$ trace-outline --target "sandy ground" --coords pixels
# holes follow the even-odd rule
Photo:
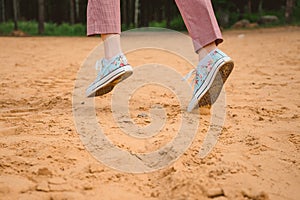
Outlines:
[[[228,53],[235,60],[235,69],[225,86],[226,92],[226,118],[222,133],[212,153],[203,159],[198,156],[199,149],[202,143],[209,124],[211,114],[208,108],[200,109],[202,122],[192,145],[177,161],[163,169],[154,172],[141,174],[125,173],[110,168],[100,163],[85,149],[77,133],[72,112],[72,94],[78,70],[89,53],[99,42],[99,38],[30,37],[20,38],[0,37],[0,84],[0,149],[0,199],[178,199],[211,199],[218,200],[235,199],[260,200],[271,199],[296,200],[300,198],[300,85],[300,27],[285,27],[268,29],[228,31],[224,33],[225,42],[219,47]],[[180,109],[173,93],[159,85],[141,88],[130,100],[130,110],[133,121],[141,126],[152,123],[148,116],[149,107],[154,103],[164,106],[167,112],[168,120],[162,132],[151,140],[141,142],[124,136],[112,120],[110,105],[111,94],[96,99],[96,110],[99,121],[109,138],[121,148],[134,151],[152,151],[162,146],[176,134],[180,123]],[[133,66],[156,59],[161,63],[167,63],[183,75],[192,68],[182,60],[162,54],[157,55],[157,51],[147,50],[128,53],[128,58]],[[133,40],[142,43],[149,36],[141,34]],[[162,33],[162,40],[172,42],[172,37]],[[192,51],[191,46],[179,46],[187,51]],[[132,38],[124,36],[123,41],[131,42]]]

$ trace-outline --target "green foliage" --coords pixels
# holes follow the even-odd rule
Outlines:
[[[229,22],[225,28],[231,27],[231,26],[239,20],[240,14],[236,12],[231,12],[229,16]]]
[[[123,32],[124,31],[130,30],[136,28],[134,24],[132,23],[128,26],[126,24],[122,24],[121,26]]]
[[[36,22],[32,22],[30,21],[26,22],[20,21],[22,22],[18,22],[19,29],[28,34],[31,33],[35,33],[34,35],[38,34],[37,33],[37,24]],[[0,34],[3,35],[8,35],[13,31],[14,27],[14,23],[11,21],[4,23],[0,23]]]
[[[86,34],[86,26],[82,24],[76,24],[72,25],[65,23],[64,23],[60,25],[50,23],[46,23],[45,26],[45,35],[62,36],[82,36]]]
[[[54,23],[45,23],[45,31],[43,35],[52,36],[84,36],[86,33],[86,25],[80,24],[76,24],[72,25],[65,23],[58,25]],[[29,35],[35,36],[38,35],[38,26],[37,22],[33,21],[21,21],[19,22],[18,23],[19,29]],[[0,23],[0,35],[9,35],[13,30],[14,25],[12,21],[8,21],[10,22]]]
[[[166,20],[164,20],[160,22],[153,21],[149,23],[149,27],[153,27],[166,28]]]
[[[23,21],[20,21],[18,24],[20,30],[21,30],[26,33],[36,32],[36,34],[38,30],[38,26],[36,22],[31,21],[27,22]]]
[[[230,1],[226,0],[212,0],[213,5],[215,9],[215,14],[217,18],[219,23],[223,28],[227,28],[231,26],[237,21],[240,19],[240,13],[238,8],[237,5]]]
[[[246,13],[243,15],[243,19],[246,19],[253,23],[254,22],[258,22],[260,19],[262,15],[258,13]]]
[[[185,31],[186,29],[186,27],[183,20],[181,16],[179,15],[170,22],[170,28],[174,30],[181,31]]]
[[[224,28],[228,28],[232,25],[239,20],[240,16],[240,14],[235,12],[232,12],[220,10],[215,12],[216,17],[220,26]]]
[[[299,26],[300,22],[300,0],[296,0],[296,6],[294,7],[293,14],[293,20],[292,20],[294,24],[298,24]]]
[[[243,19],[247,19],[251,22],[259,22],[260,18],[265,15],[273,15],[278,17],[279,21],[268,25],[271,25],[269,26],[277,25],[281,25],[285,23],[285,21],[284,10],[275,10],[277,11],[273,10],[275,11],[263,11],[260,13],[247,13],[243,15]]]
[[[7,35],[12,32],[12,31],[14,27],[13,22],[8,22],[4,23],[0,23],[0,35]]]

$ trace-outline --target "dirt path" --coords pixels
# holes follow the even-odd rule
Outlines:
[[[100,40],[96,38],[64,38],[46,37],[38,38],[32,37],[18,38],[0,37],[0,96],[0,199],[169,199],[212,199],[216,200],[237,199],[253,199],[258,200],[269,199],[296,200],[300,198],[300,72],[300,28],[293,27],[266,29],[230,31],[224,33],[225,42],[220,48],[228,53],[235,61],[236,66],[226,85],[226,98],[227,110],[224,128],[217,144],[212,153],[204,159],[200,159],[197,154],[205,135],[210,118],[209,108],[201,109],[201,120],[203,124],[199,129],[193,143],[184,155],[173,164],[161,170],[146,174],[129,174],[113,170],[95,160],[82,144],[76,131],[72,111],[72,94],[77,73],[83,60]],[[153,88],[145,89],[131,99],[131,115],[136,123],[142,126],[152,121],[145,117],[136,117],[141,113],[147,113],[152,103],[159,103],[166,108],[167,114],[172,120],[167,122],[164,132],[152,141],[136,143],[125,137],[120,136],[121,132],[114,125],[109,123],[111,118],[110,102],[111,94],[96,99],[96,112],[110,138],[121,147],[131,146],[136,151],[151,151],[165,144],[176,132],[180,111],[172,93],[160,87],[153,94]],[[127,54],[132,66],[156,57],[172,66],[184,75],[191,66],[182,67],[184,62],[149,51],[145,57],[140,51]],[[146,36],[140,35],[133,40],[140,42],[147,40]],[[124,36],[124,42],[131,42],[132,38]],[[167,35],[163,35],[165,41],[171,41]],[[191,51],[190,45],[181,47]]]

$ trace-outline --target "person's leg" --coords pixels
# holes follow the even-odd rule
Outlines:
[[[217,45],[223,41],[221,32],[214,14],[213,8],[210,0],[176,0],[176,3],[179,9],[184,20],[186,26],[193,41],[195,52],[199,53],[199,59],[201,60],[209,52],[216,48]]]
[[[101,34],[101,37],[104,42],[105,58],[109,60],[118,54],[122,52],[121,48],[120,39],[121,26],[120,13],[120,0],[89,0],[87,8],[87,35],[92,35]]]
[[[102,34],[101,37],[104,42],[105,58],[105,59],[109,60],[116,56],[117,55],[121,53],[122,53],[120,37],[120,34]]]
[[[125,79],[132,74],[132,68],[128,63],[126,58],[123,54],[121,49],[120,36],[121,30],[120,7],[120,0],[89,0],[87,10],[87,35],[96,35],[101,34],[101,37],[104,42],[104,47],[105,57],[101,60],[97,61],[96,66],[99,70],[98,75],[95,81],[87,88],[86,93],[87,97],[98,96],[105,94],[109,92],[113,89],[116,84]]]
[[[120,0],[88,0],[87,11],[87,34],[88,36],[92,35],[101,34],[120,34],[121,32],[120,6]]]
[[[178,6],[193,42],[195,51],[199,56],[199,62],[196,68],[191,72],[195,72],[195,83],[193,97],[188,107],[188,111],[192,111],[197,104],[202,105],[213,104],[219,95],[222,88],[223,84],[227,79],[233,68],[233,61],[227,55],[217,48],[217,45],[223,41],[220,29],[214,14],[213,8],[210,0],[175,0]]]

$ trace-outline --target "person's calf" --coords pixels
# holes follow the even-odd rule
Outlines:
[[[211,43],[198,50],[197,53],[199,57],[199,61],[200,61],[208,55],[208,53],[209,53],[217,48],[216,43],[214,42]]]
[[[105,59],[109,60],[119,54],[122,53],[121,45],[120,40],[120,34],[102,34],[101,37],[104,42],[104,45]]]

